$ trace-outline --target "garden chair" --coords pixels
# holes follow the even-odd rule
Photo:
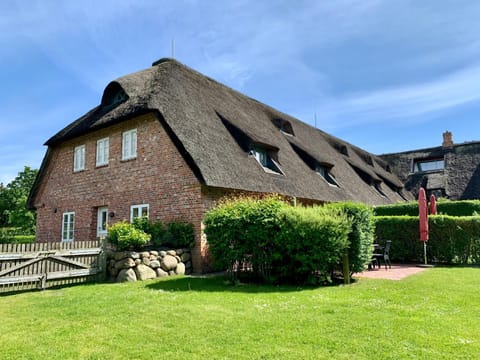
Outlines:
[[[379,268],[380,266],[380,261],[383,261],[385,265],[385,269],[387,269],[387,263],[390,269],[391,267],[391,263],[389,257],[389,253],[391,245],[391,240],[387,240],[386,243],[383,253],[376,253],[372,254],[372,262],[373,266],[378,265]]]

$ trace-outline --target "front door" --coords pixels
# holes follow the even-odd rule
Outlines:
[[[107,236],[107,232],[108,214],[108,208],[106,207],[100,207],[98,208],[97,219],[97,237],[103,237]]]

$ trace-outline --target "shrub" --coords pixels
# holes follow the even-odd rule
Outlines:
[[[10,227],[8,228],[0,228],[0,243],[31,243],[35,242],[35,235],[32,235],[30,230],[27,230],[19,228]]]
[[[251,265],[255,273],[264,280],[268,280],[272,257],[273,241],[279,229],[278,218],[278,211],[286,205],[276,197],[270,197],[262,200],[251,198],[228,199],[219,204],[216,208],[210,210],[204,219],[205,229],[209,245],[209,250],[215,262],[216,268],[227,269],[235,278],[236,270],[246,264]]]
[[[341,261],[342,257],[348,246],[348,235],[351,231],[349,220],[345,213],[340,209],[317,207],[306,208],[300,207],[284,207],[279,213],[280,230],[276,235],[275,242],[276,248],[274,253],[274,260],[272,272],[273,278],[280,282],[306,283],[313,284],[332,280],[330,276]]]
[[[453,201],[440,199],[437,203],[437,213],[440,214],[452,216],[473,216],[475,213],[480,214],[480,200],[473,200]],[[412,202],[378,206],[374,209],[376,216],[418,216],[418,204],[415,200]]]
[[[192,248],[194,245],[195,236],[194,235],[194,228],[192,224],[184,222],[179,221],[175,222],[172,222],[167,225],[167,229],[164,233],[162,241],[162,245],[168,245],[176,248],[180,248],[185,247]]]
[[[146,217],[142,217],[140,218],[135,218],[133,222],[134,226],[138,229],[143,231],[151,236],[151,241],[152,245],[157,246],[162,246],[164,242],[164,238],[167,230],[165,228],[164,224],[160,221],[152,222]]]
[[[348,218],[341,209],[291,207],[276,197],[268,197],[262,200],[250,198],[227,200],[207,213],[204,222],[210,251],[217,266],[229,270],[234,281],[238,270],[245,265],[251,267],[252,273],[256,278],[265,282],[282,283],[286,282],[303,283],[315,283],[325,280],[339,263],[342,255],[347,248],[350,229]]]
[[[327,205],[327,207],[341,209],[349,218],[351,225],[351,230],[348,237],[348,253],[350,273],[354,273],[363,271],[365,267],[371,260],[373,250],[372,247],[375,237],[375,226],[374,213],[372,207],[358,203],[345,202],[343,203],[336,203]]]
[[[117,246],[117,248],[121,250],[139,248],[145,245],[150,240],[151,236],[140,229],[136,228],[134,224],[130,224],[126,222],[119,222],[108,227],[108,234],[107,238],[112,244]]]
[[[428,261],[451,264],[480,264],[480,216],[459,217],[439,215],[429,216],[429,240],[427,244],[427,253]],[[423,244],[419,239],[419,228],[418,217],[400,216],[376,217],[376,237],[383,240],[392,239],[391,258],[394,260],[406,262],[423,262]]]

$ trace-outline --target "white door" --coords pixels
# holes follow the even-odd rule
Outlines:
[[[108,213],[108,208],[106,207],[100,207],[98,208],[97,219],[97,237],[105,237],[107,234]]]

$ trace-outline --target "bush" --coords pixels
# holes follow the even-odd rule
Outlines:
[[[476,214],[480,214],[480,200],[475,200],[453,201],[440,199],[437,203],[437,213],[440,214],[452,216],[472,216]],[[418,202],[413,201],[406,203],[401,203],[390,205],[385,205],[374,207],[375,215],[380,216],[418,216]]]
[[[247,198],[227,200],[207,213],[204,222],[210,251],[217,266],[229,270],[234,281],[237,270],[249,266],[254,276],[261,281],[275,283],[293,282],[298,284],[303,283],[316,283],[324,281],[338,265],[348,245],[348,235],[351,229],[347,217],[341,209],[291,207],[275,196],[262,199]]]
[[[151,239],[152,245],[157,246],[162,246],[164,242],[164,238],[166,233],[165,225],[160,221],[155,222],[151,222],[147,217],[142,217],[140,218],[134,218],[133,224],[136,228],[150,235]]]
[[[0,243],[31,243],[35,242],[35,235],[32,235],[30,230],[26,230],[19,228],[0,228]]]
[[[348,216],[351,223],[351,230],[348,237],[348,253],[350,272],[350,274],[363,271],[365,267],[371,260],[373,250],[372,245],[375,238],[375,226],[374,213],[372,207],[358,203],[344,202],[346,203],[336,203],[327,205],[327,207],[341,209]]]
[[[275,281],[300,284],[305,283],[313,284],[321,282],[331,281],[331,275],[341,262],[342,257],[348,246],[348,236],[351,231],[348,216],[339,208],[335,209],[319,207],[304,208],[300,207],[284,207],[279,213],[280,230],[276,235],[272,274]]]
[[[181,248],[185,247],[192,248],[194,245],[195,238],[194,233],[194,228],[192,224],[179,221],[180,222],[172,222],[167,225],[167,229],[164,233],[164,236],[162,241],[163,245],[170,246],[176,248]]]
[[[427,257],[429,262],[434,262],[450,264],[480,264],[480,216],[459,217],[439,215],[429,216],[429,240],[427,244]],[[419,228],[418,217],[400,216],[395,216],[391,217],[376,217],[376,237],[383,240],[392,239],[391,256],[393,260],[405,262],[423,262],[423,244],[419,239]]]
[[[132,249],[136,249],[146,245],[148,241],[150,241],[151,236],[140,229],[136,228],[134,224],[130,224],[126,222],[119,222],[108,227],[108,233],[107,240],[111,242],[114,246],[115,244],[119,250]]]

